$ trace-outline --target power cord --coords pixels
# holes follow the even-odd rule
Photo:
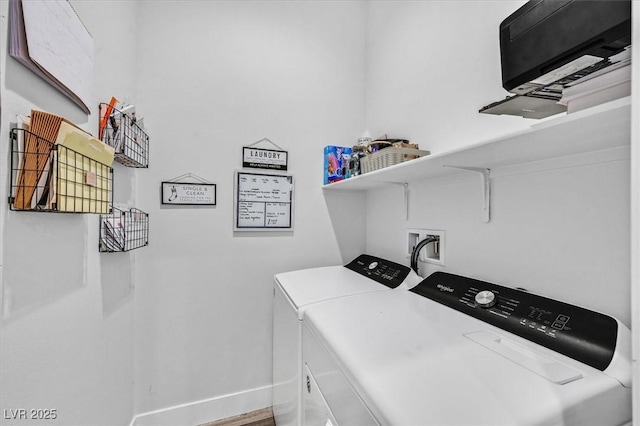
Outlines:
[[[430,243],[438,242],[440,237],[434,236],[429,236],[416,244],[413,249],[411,255],[411,268],[418,274],[418,267],[419,253],[424,247]]]

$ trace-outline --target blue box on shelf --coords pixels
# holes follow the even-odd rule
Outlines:
[[[336,146],[330,146],[332,145],[324,147],[324,185],[339,181],[350,177],[350,162],[352,151],[352,147]]]

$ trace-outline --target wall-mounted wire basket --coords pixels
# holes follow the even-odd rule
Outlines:
[[[128,167],[141,168],[148,168],[149,164],[149,137],[136,118],[135,112],[120,110],[106,103],[100,103],[100,119],[99,138],[105,143],[111,146],[115,149],[115,160]]]
[[[111,213],[106,215],[101,215],[100,224],[100,231],[99,252],[124,252],[143,247],[148,245],[149,227],[149,215],[141,210],[133,208],[129,210],[122,210],[114,207]]]
[[[109,166],[69,148],[42,138],[27,130],[14,128],[10,132],[12,148],[9,204],[11,210],[74,213],[94,213],[105,214],[110,212],[113,199],[113,169]]]

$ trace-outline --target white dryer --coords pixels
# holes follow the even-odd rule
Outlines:
[[[437,271],[408,292],[381,292],[334,300],[308,308],[304,313],[303,360],[308,376],[306,390],[310,406],[304,408],[305,425],[482,425],[620,425],[631,423],[631,387],[630,330],[615,318],[579,307],[526,292]],[[324,418],[319,418],[315,400],[326,402]]]
[[[302,421],[301,411],[302,397],[302,318],[306,308],[334,299],[372,292],[380,292],[393,289],[407,290],[418,284],[423,279],[408,267],[397,263],[369,255],[363,254],[346,265],[313,268],[277,274],[274,278],[273,349],[273,411],[277,426],[291,425],[298,426]]]

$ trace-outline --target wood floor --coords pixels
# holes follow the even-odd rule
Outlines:
[[[264,409],[258,410],[240,415],[204,424],[199,426],[275,426],[275,423],[271,407],[269,407]]]

